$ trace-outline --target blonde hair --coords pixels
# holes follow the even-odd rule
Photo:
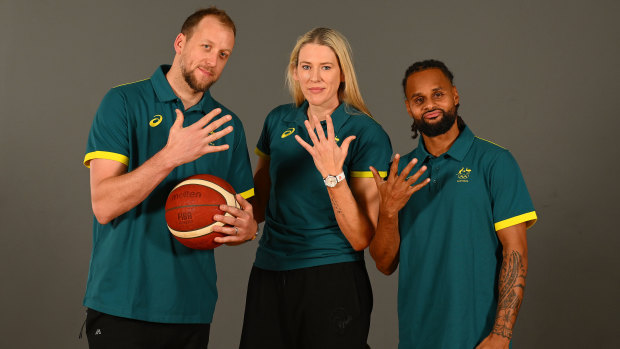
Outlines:
[[[344,82],[341,83],[338,90],[338,100],[370,116],[371,115],[363,100],[358,85],[352,61],[351,48],[346,38],[334,29],[322,28],[315,28],[305,34],[298,39],[294,48],[291,54],[286,76],[287,85],[295,103],[298,107],[303,104],[305,98],[298,82],[294,78],[294,73],[298,64],[299,54],[302,47],[307,44],[312,43],[329,47],[335,54],[339,64],[340,69],[344,77]]]

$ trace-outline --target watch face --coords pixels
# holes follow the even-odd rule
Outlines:
[[[338,182],[337,178],[334,176],[327,176],[324,181],[325,181],[325,185],[329,187],[335,187]]]

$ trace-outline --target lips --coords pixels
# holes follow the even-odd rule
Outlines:
[[[203,75],[212,76],[213,76],[213,72],[212,69],[209,68],[197,67],[197,70],[203,74]]]
[[[434,111],[430,111],[423,114],[423,117],[426,119],[433,119],[442,115],[444,113],[440,110],[432,110]]]
[[[320,93],[324,90],[324,88],[314,87],[312,88],[308,88],[308,89],[310,92],[315,94]]]

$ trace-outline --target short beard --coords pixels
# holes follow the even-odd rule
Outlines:
[[[206,92],[217,80],[213,80],[202,83],[199,82],[191,72],[187,71],[183,65],[181,65],[181,72],[184,79],[190,88],[197,92]]]
[[[435,123],[427,123],[423,117],[419,121],[414,119],[414,123],[418,130],[423,134],[428,137],[435,137],[444,134],[450,130],[454,124],[457,118],[457,113],[455,108],[454,108],[447,112],[442,109],[436,109],[442,111],[443,115],[439,121]]]

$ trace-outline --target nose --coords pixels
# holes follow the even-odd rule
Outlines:
[[[209,52],[206,57],[205,61],[209,67],[213,67],[217,64],[217,60],[218,54],[217,52]]]
[[[428,99],[425,104],[423,108],[424,111],[430,111],[436,108],[435,107],[435,106],[432,100],[433,99]]]
[[[311,81],[316,82],[320,81],[321,80],[320,75],[320,69],[312,69],[310,75],[310,77]]]

